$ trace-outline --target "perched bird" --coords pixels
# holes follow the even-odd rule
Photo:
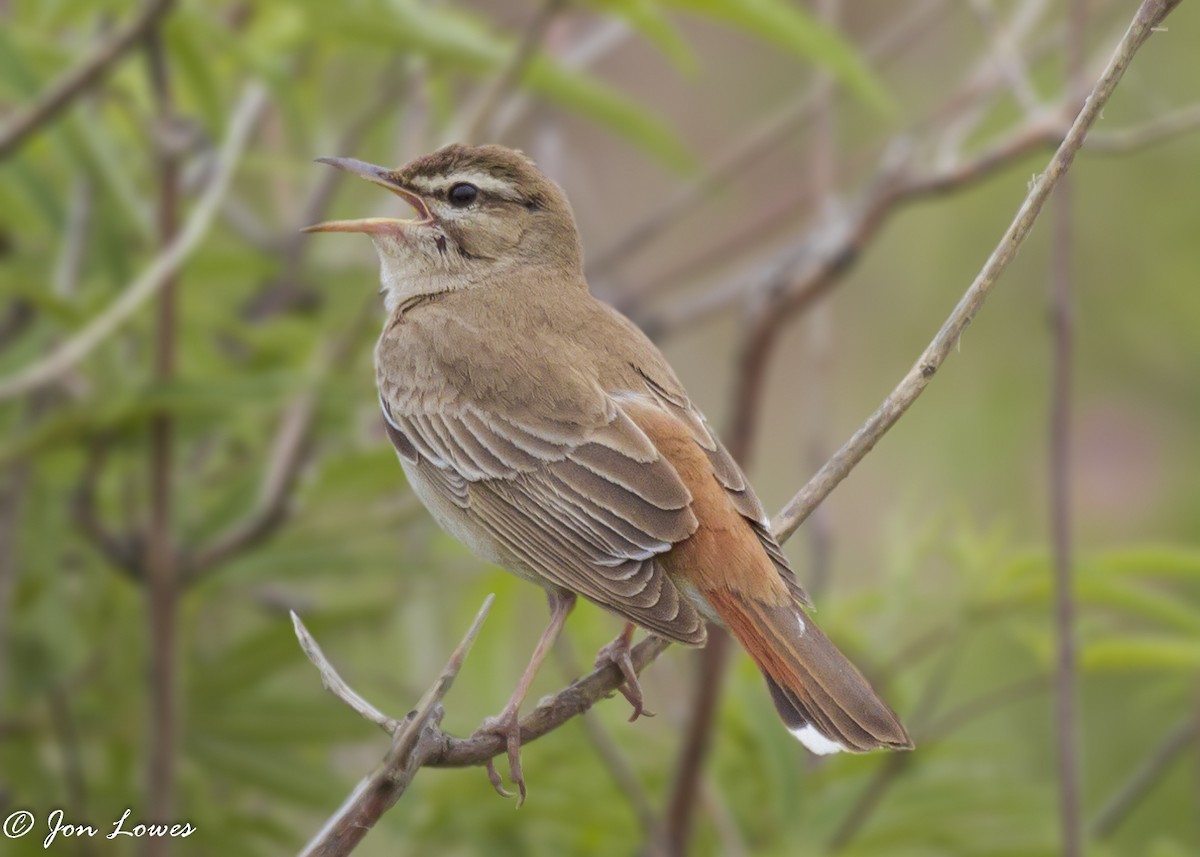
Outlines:
[[[641,711],[641,691],[628,654],[634,626],[687,646],[704,645],[708,620],[725,626],[760,667],[785,726],[813,753],[912,748],[911,740],[896,716],[805,612],[809,600],[771,533],[763,506],[660,352],[632,322],[590,295],[583,273],[581,241],[564,192],[522,154],[504,147],[451,145],[392,171],[345,157],[319,159],[392,191],[416,210],[416,219],[374,218],[320,223],[307,231],[367,233],[378,251],[387,319],[375,352],[379,398],[385,428],[413,489],[441,526],[484,558],[546,589],[552,617],[514,693],[502,712],[481,728],[505,737],[512,780],[526,794],[520,763],[519,706],[578,594],[627,620],[625,631],[597,658],[620,666],[635,718]]]

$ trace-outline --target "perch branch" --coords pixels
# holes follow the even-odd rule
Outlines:
[[[8,118],[0,128],[0,161],[12,154],[32,135],[55,118],[77,98],[102,82],[115,64],[140,43],[153,26],[170,10],[173,0],[147,0],[131,20],[105,38],[81,61],[52,84],[31,103]]]
[[[495,595],[488,595],[473,622],[434,683],[426,692],[415,709],[402,721],[386,718],[350,689],[327,660],[296,614],[291,614],[295,630],[306,653],[320,671],[326,687],[364,717],[391,731],[393,736],[391,747],[376,771],[361,782],[343,805],[302,851],[301,857],[333,857],[350,853],[377,821],[401,796],[421,766],[440,745],[438,729],[443,711],[441,703],[450,689],[494,602]]]

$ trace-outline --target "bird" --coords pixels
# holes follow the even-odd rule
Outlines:
[[[642,691],[629,654],[635,627],[685,646],[704,646],[709,622],[724,626],[759,667],[784,726],[814,754],[912,748],[912,741],[897,716],[809,616],[810,600],[771,531],[763,505],[658,348],[625,315],[591,295],[584,273],[581,237],[567,196],[526,154],[503,146],[455,143],[392,170],[343,156],[316,159],[388,190],[412,207],[415,217],[326,221],[305,228],[309,232],[366,233],[377,251],[386,319],[374,353],[381,421],[412,489],[441,527],[481,557],[545,589],[551,618],[507,705],[479,729],[502,737],[519,805],[527,793],[520,757],[520,708],[532,681],[579,596],[625,620],[624,630],[597,655],[597,665],[616,664],[635,717],[644,712]],[[505,795],[500,777],[489,763],[491,783]]]

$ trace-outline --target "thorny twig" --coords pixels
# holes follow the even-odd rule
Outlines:
[[[350,853],[382,815],[397,801],[422,765],[427,764],[444,742],[439,727],[443,712],[441,703],[450,689],[494,602],[494,595],[488,595],[470,627],[434,683],[426,692],[414,710],[402,721],[384,718],[349,688],[329,663],[296,614],[291,614],[295,629],[306,652],[320,671],[327,688],[361,714],[385,728],[391,727],[393,738],[389,751],[374,773],[362,781],[348,799],[303,850],[302,857],[331,857]],[[361,705],[370,709],[365,715]]]

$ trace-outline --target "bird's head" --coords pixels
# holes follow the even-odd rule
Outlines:
[[[534,163],[522,153],[498,145],[470,146],[453,144],[421,157],[393,171],[350,158],[323,158],[317,159],[383,187],[404,199],[417,213],[412,220],[381,217],[323,222],[306,228],[306,232],[361,232],[371,236],[381,260],[381,280],[390,304],[408,296],[497,283],[498,275],[530,268],[577,273],[581,270],[581,249],[573,214],[562,190],[540,172]]]

